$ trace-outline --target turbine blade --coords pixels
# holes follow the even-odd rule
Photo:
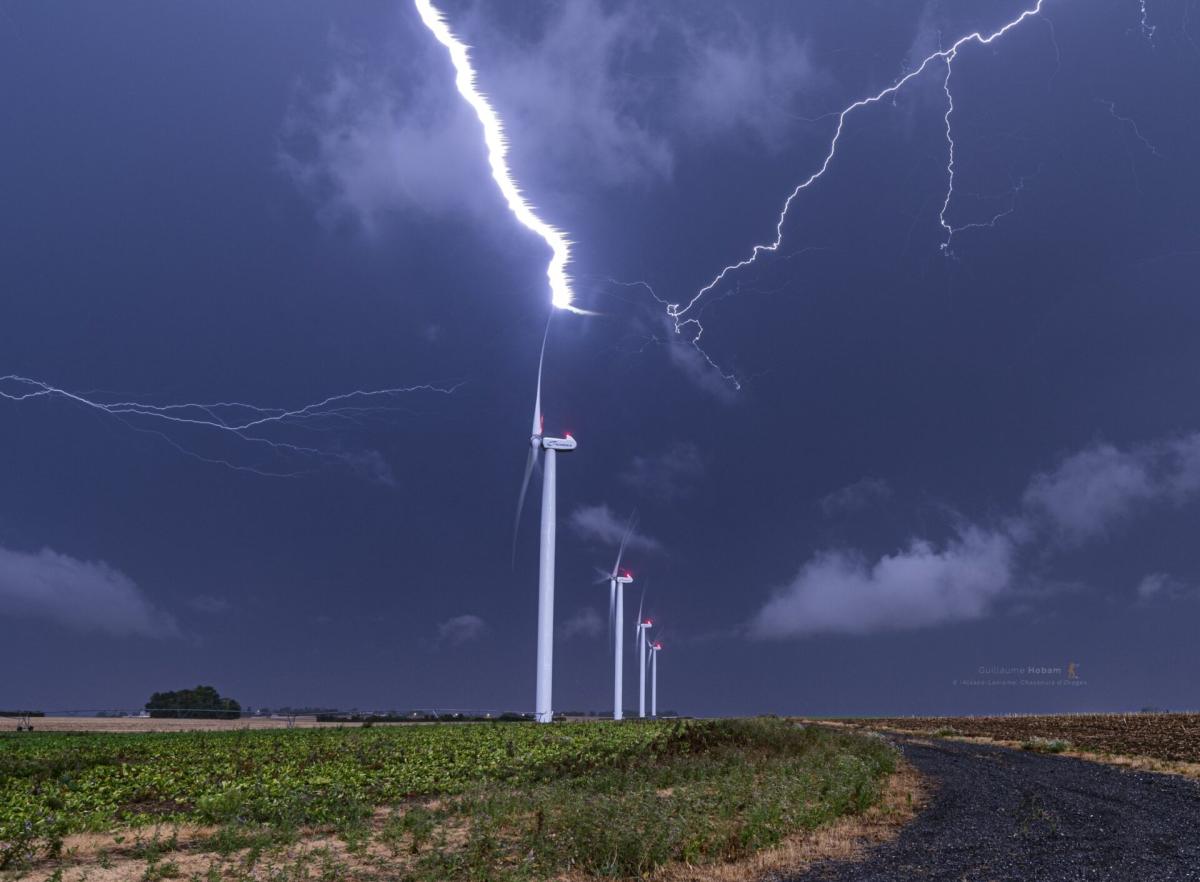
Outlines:
[[[536,389],[530,443],[531,447],[525,470],[518,501],[514,524],[512,548],[512,565],[515,569],[516,546],[523,507],[533,471],[538,464],[538,453],[540,446],[534,442],[543,435],[543,418],[541,404],[541,396],[542,378],[545,354],[553,311],[547,319],[539,356]]]
[[[635,640],[637,633],[637,628],[641,625],[642,621],[645,593],[645,587],[643,583],[639,603],[638,614],[635,627]]]
[[[531,446],[529,453],[519,494],[514,522],[512,545],[512,565],[515,570],[515,562],[517,543],[522,513],[527,493],[535,466],[537,462],[537,448]]]
[[[631,514],[621,541],[612,574],[614,578],[618,575],[623,554],[629,539],[635,527],[637,514],[636,510]]]
[[[542,436],[544,429],[544,423],[541,404],[541,394],[544,359],[553,311],[547,321],[540,352],[539,358],[536,391],[531,436]]]

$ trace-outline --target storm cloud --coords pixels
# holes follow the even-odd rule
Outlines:
[[[450,79],[438,80],[443,71],[431,46],[399,56],[423,71],[418,76],[407,67],[399,69],[373,67],[336,42],[339,60],[324,83],[299,85],[283,123],[278,156],[279,167],[313,200],[323,221],[334,223],[349,218],[369,235],[377,234],[386,218],[400,208],[435,214],[457,211],[479,211],[492,203],[478,198],[481,192],[491,194],[480,151],[478,122],[463,101],[455,100]]]
[[[563,638],[582,637],[594,638],[603,633],[605,629],[605,624],[599,613],[594,608],[585,607],[566,620],[560,628],[560,633]]]
[[[619,546],[628,528],[627,520],[619,517],[605,504],[581,506],[572,511],[568,523],[572,530],[582,538],[605,545]],[[639,550],[647,552],[662,552],[662,544],[657,540],[634,529],[629,535],[626,547],[630,550]]]
[[[438,641],[453,646],[461,645],[479,639],[487,629],[486,623],[482,617],[474,614],[462,614],[443,621],[438,626]]]
[[[1080,542],[1101,536],[1154,505],[1179,505],[1194,499],[1200,491],[1200,433],[1142,444],[1123,450],[1109,443],[1097,443],[1066,457],[1053,469],[1034,476],[1022,499],[1027,508],[1047,519],[1054,529],[1071,542]]]
[[[102,561],[84,561],[44,548],[36,553],[0,548],[0,614],[23,618],[36,618],[50,621],[76,631],[96,631],[116,637],[137,636],[159,638],[179,636],[179,629],[173,617],[157,608],[129,577]]]
[[[692,496],[705,472],[704,457],[696,444],[689,442],[676,442],[661,454],[650,456],[639,454],[634,456],[629,466],[621,475],[622,482],[644,495],[665,502],[672,502]]]
[[[487,53],[475,58],[490,98],[504,122],[516,175],[530,193],[566,190],[582,169],[596,184],[615,186],[669,181],[680,151],[698,138],[751,137],[768,148],[781,149],[797,119],[788,110],[793,97],[824,82],[798,38],[751,22],[735,14],[713,17],[634,4],[580,0],[555,6],[537,31],[514,33],[507,18],[480,4],[454,15],[450,26],[469,44],[474,33],[488,33]],[[414,20],[403,23],[393,52],[373,61],[340,37],[330,41],[338,59],[323,81],[301,83],[282,126],[278,163],[315,202],[323,219],[351,218],[372,234],[388,214],[400,209],[440,212],[478,209],[491,203],[478,197],[483,189],[491,195],[478,121],[453,91],[453,73],[441,50]],[[537,178],[527,173],[529,157],[537,158]],[[642,75],[649,65],[658,69],[654,78]]]
[[[773,596],[751,622],[751,635],[769,640],[821,632],[860,634],[879,631],[907,629],[980,618],[988,612],[993,601],[1012,584],[1014,565],[1014,541],[1002,532],[969,527],[940,547],[924,540],[914,540],[905,548],[871,562],[853,550],[824,551],[802,566],[796,577]]]
[[[979,618],[991,612],[1021,574],[1021,551],[1039,548],[1044,559],[1052,559],[1056,552],[1098,540],[1157,506],[1181,506],[1200,496],[1200,432],[1143,443],[1123,450],[1109,443],[1096,443],[1062,458],[1054,468],[1033,475],[1022,494],[1020,508],[994,529],[966,523],[942,544],[916,538],[898,550],[872,560],[853,548],[818,551],[786,586],[778,589],[749,623],[752,636],[769,639],[823,632],[860,633],[917,628]],[[853,510],[891,493],[886,484],[865,479],[821,499],[825,513]],[[1162,573],[1151,573],[1141,580],[1135,592],[1140,602],[1188,597],[1192,590],[1183,581]]]

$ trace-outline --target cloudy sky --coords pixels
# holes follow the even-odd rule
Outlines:
[[[512,170],[541,216],[570,235],[577,304],[596,315],[555,314],[546,355],[546,428],[575,433],[580,450],[561,459],[556,707],[610,708],[605,591],[593,574],[610,563],[631,510],[640,514],[627,559],[661,628],[662,706],[694,713],[859,713],[1196,707],[1200,597],[1200,310],[1195,281],[1200,264],[1200,11],[1195,0],[1055,0],[990,44],[967,43],[885,98],[838,117],[966,34],[991,33],[1025,9],[1021,2],[653,3],[589,0],[506,4],[445,0],[448,22],[473,48],[480,83],[507,124]],[[512,531],[548,299],[545,246],[515,222],[490,178],[479,125],[456,91],[450,61],[406,1],[80,5],[0,1],[0,287],[0,664],[6,672],[0,703],[52,709],[137,706],[154,690],[209,683],[249,704],[532,709],[536,594],[536,505],[527,505],[512,564]],[[1075,664],[1083,682],[1070,686],[978,686],[979,669]],[[689,302],[722,272],[773,239],[785,198],[824,167],[790,204],[778,249],[719,277],[677,328],[665,305]]]

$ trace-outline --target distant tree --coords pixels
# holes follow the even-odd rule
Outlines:
[[[198,686],[192,689],[154,693],[144,707],[152,718],[182,718],[235,719],[240,716],[241,708],[238,702],[230,698],[222,698],[216,689],[210,686]]]

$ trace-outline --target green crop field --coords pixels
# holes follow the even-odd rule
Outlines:
[[[11,878],[83,879],[106,868],[100,878],[189,878],[538,879],[570,871],[594,876],[636,877],[669,862],[709,863],[734,860],[843,814],[860,812],[873,803],[895,762],[893,750],[877,739],[796,726],[778,720],[555,724],[495,724],[153,734],[7,734],[0,737],[0,868]],[[91,833],[89,851],[76,847],[79,833]],[[110,875],[115,862],[130,875]]]

